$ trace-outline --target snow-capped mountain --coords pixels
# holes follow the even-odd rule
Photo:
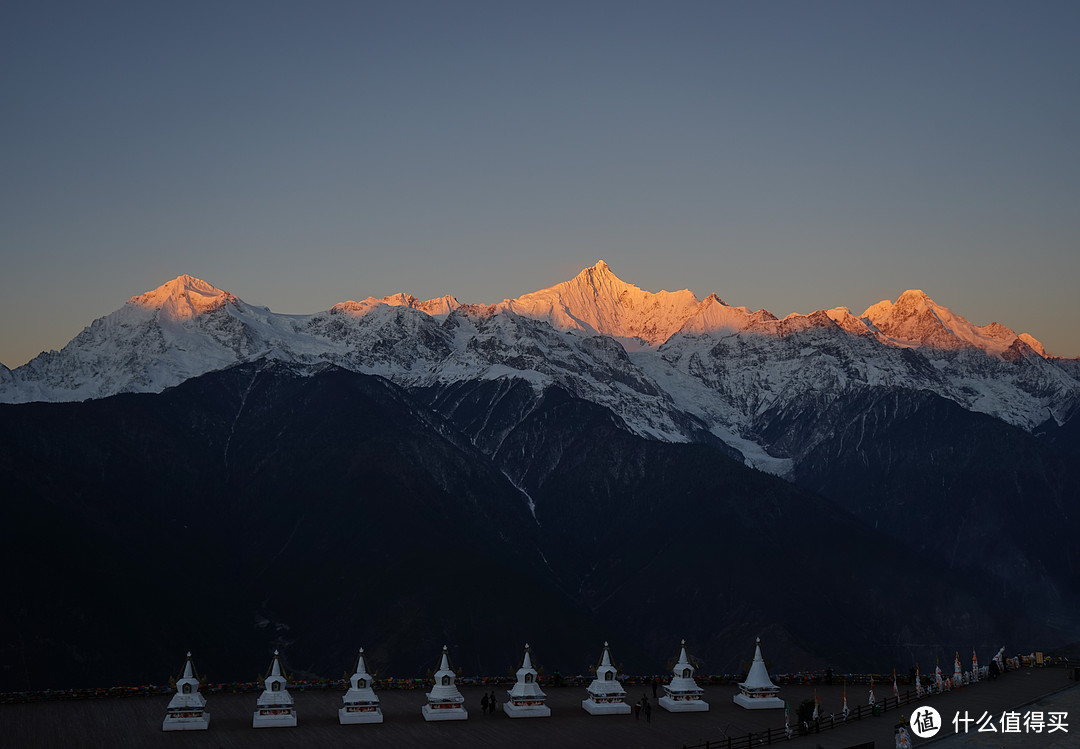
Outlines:
[[[868,308],[860,318],[870,329],[880,332],[891,345],[952,350],[974,347],[1000,357],[1015,344],[1018,337],[1015,332],[995,322],[985,326],[976,326],[947,308],[937,304],[921,290],[907,290],[894,302],[884,300]],[[1045,357],[1045,352],[1039,342],[1027,335],[1022,341]]]
[[[266,356],[313,366],[329,363],[363,373],[381,375],[405,387],[443,387],[460,382],[521,379],[539,393],[552,385],[613,410],[635,434],[668,441],[698,441],[707,431],[743,452],[749,463],[783,474],[800,455],[769,434],[769,422],[781,414],[817,409],[846,393],[881,387],[931,391],[962,406],[1029,430],[1051,418],[1059,422],[1080,400],[1075,367],[1050,360],[1037,340],[995,323],[978,327],[916,290],[904,292],[895,303],[883,300],[856,317],[844,307],[778,319],[768,311],[729,306],[714,294],[700,301],[688,290],[652,293],[624,282],[602,260],[567,282],[491,306],[461,304],[450,295],[424,302],[406,294],[344,302],[312,315],[278,315],[188,275],[132,299],[117,311],[95,321],[59,352],[47,352],[9,373],[0,373],[0,402],[83,400],[124,392],[157,392],[197,375]]]
[[[504,311],[547,322],[557,329],[565,331],[571,330],[593,335],[602,335],[622,339],[637,339],[652,345],[663,343],[695,313],[700,303],[689,290],[651,293],[624,282],[613,273],[602,259],[595,266],[585,269],[570,281],[511,300],[505,300],[494,308],[498,312]]]
[[[1080,637],[1080,587],[1073,541],[1080,532],[1080,360],[1049,359],[1036,339],[995,324],[978,327],[916,290],[857,314],[841,307],[781,318],[685,291],[652,293],[623,282],[602,261],[562,284],[494,305],[469,305],[449,296],[423,301],[404,293],[343,303],[310,315],[278,315],[195,278],[181,276],[93,322],[65,347],[0,375],[0,477],[10,533],[1,548],[28,573],[17,576],[15,600],[38,601],[40,590],[58,590],[78,615],[65,619],[50,608],[32,607],[0,668],[2,680],[59,642],[84,643],[75,652],[158,652],[173,646],[143,622],[157,609],[101,596],[100,579],[124,581],[116,590],[153,589],[197,547],[196,576],[209,580],[194,608],[217,621],[197,629],[227,633],[219,652],[238,653],[253,610],[257,632],[287,611],[296,653],[329,670],[349,648],[333,621],[367,621],[365,636],[392,654],[418,647],[436,610],[453,638],[473,637],[476,618],[527,616],[539,606],[561,627],[567,648],[590,626],[603,633],[634,623],[624,636],[653,660],[669,646],[671,622],[655,622],[655,610],[674,611],[684,632],[708,640],[717,659],[731,642],[773,626],[793,657],[808,642],[820,658],[840,652],[909,660],[917,643],[1070,642]],[[341,596],[335,571],[358,560],[378,566],[383,585]],[[400,551],[401,538],[421,549],[448,537],[450,583]],[[471,649],[488,657],[506,647],[482,636]],[[494,574],[489,588],[516,591],[505,602],[474,582]],[[854,645],[842,625],[855,618],[865,623]],[[751,559],[755,575],[731,575]],[[62,563],[26,565],[37,554]]]

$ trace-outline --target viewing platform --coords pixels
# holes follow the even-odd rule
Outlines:
[[[306,715],[301,725],[285,733],[251,730],[252,693],[212,692],[208,697],[215,711],[210,730],[163,734],[160,721],[171,696],[168,692],[122,697],[0,705],[1,745],[24,748],[63,746],[79,749],[146,749],[168,748],[226,749],[342,746],[415,746],[427,749],[479,749],[614,746],[623,749],[678,749],[689,747],[724,749],[730,736],[734,747],[744,747],[750,733],[759,738],[771,728],[774,743],[797,749],[842,749],[875,740],[877,749],[893,748],[893,729],[900,716],[912,714],[908,705],[895,710],[892,696],[879,695],[880,715],[860,704],[861,717],[828,730],[827,723],[839,724],[842,686],[839,674],[830,686],[821,681],[799,685],[774,675],[790,705],[793,725],[798,704],[817,692],[822,704],[821,730],[788,741],[778,738],[783,727],[783,711],[744,710],[730,699],[739,691],[736,683],[713,684],[707,676],[698,677],[707,698],[713,699],[711,711],[674,714],[654,710],[650,724],[626,714],[598,720],[581,709],[582,683],[570,678],[560,687],[543,684],[552,716],[542,721],[514,721],[501,712],[485,716],[478,712],[468,721],[426,723],[417,707],[425,702],[424,689],[378,689],[385,721],[358,729],[337,723],[341,697],[340,682],[321,690],[290,684],[297,709]],[[928,704],[938,709],[948,724],[933,744],[934,749],[985,745],[946,743],[953,731],[950,720],[956,711],[1002,713],[1054,693],[1050,700],[1069,712],[1069,733],[1042,734],[1038,745],[1031,736],[991,734],[997,746],[1060,749],[1047,739],[1074,741],[1080,736],[1080,683],[1069,680],[1066,668],[1050,666],[1009,671],[998,678],[916,701],[909,684],[900,684],[900,693],[912,692],[912,704]],[[482,695],[492,686],[460,685],[465,707],[479,708]],[[652,693],[649,678],[626,679],[625,687],[631,700]],[[853,682],[848,682],[849,699],[853,692]],[[915,747],[929,743],[916,738]]]

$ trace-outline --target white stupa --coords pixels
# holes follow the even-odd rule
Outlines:
[[[350,688],[342,697],[343,705],[339,710],[339,724],[383,723],[383,716],[379,701],[372,688],[372,678],[367,671],[362,647],[358,656],[355,672],[350,678]]]
[[[760,638],[756,638],[754,657],[745,681],[738,684],[740,692],[732,698],[735,703],[747,709],[759,709],[784,708],[786,703],[777,696],[780,688],[772,683],[761,653]]]
[[[162,731],[199,730],[207,730],[211,715],[205,710],[206,699],[199,691],[199,681],[193,666],[191,653],[188,651],[182,676],[176,681],[176,693],[170,700],[162,726]]]
[[[292,727],[297,725],[297,717],[294,707],[294,701],[287,689],[287,681],[282,672],[278,651],[275,650],[269,674],[264,681],[265,687],[257,701],[257,709],[254,713],[252,726],[256,728],[263,727]]]
[[[627,714],[631,712],[631,706],[625,703],[626,692],[616,677],[617,671],[611,662],[608,643],[605,641],[602,656],[596,670],[594,679],[587,689],[588,698],[582,701],[582,706],[590,715]]]
[[[428,721],[467,720],[468,716],[466,709],[462,706],[465,700],[456,686],[456,676],[450,666],[447,647],[443,647],[439,670],[434,674],[434,685],[431,691],[426,695],[428,702],[421,708],[424,719]]]
[[[702,700],[703,692],[693,679],[694,667],[689,663],[684,639],[681,643],[681,649],[679,659],[673,670],[673,677],[669,684],[663,686],[665,695],[658,700],[659,704],[670,712],[709,711],[709,705]]]
[[[546,704],[546,694],[541,690],[537,681],[537,672],[532,666],[529,644],[526,644],[521,666],[517,671],[517,678],[513,687],[507,691],[508,701],[503,704],[504,712],[511,718],[527,717],[550,717],[552,711]]]

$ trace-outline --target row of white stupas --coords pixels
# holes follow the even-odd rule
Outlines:
[[[199,682],[189,652],[182,675],[176,682],[176,693],[169,703],[163,725],[163,731],[208,729],[210,716],[205,699],[199,692]],[[297,726],[297,715],[276,650],[263,689],[257,701],[252,723],[254,728]],[[627,714],[632,711],[611,660],[609,647],[607,643],[581,706],[592,715]],[[382,723],[383,716],[361,648],[347,692],[342,697],[343,705],[338,711],[340,724]],[[463,697],[456,684],[456,676],[450,665],[448,651],[444,645],[433,686],[421,711],[426,721],[466,720],[468,716]],[[508,717],[548,717],[552,714],[532,663],[530,649],[526,644],[521,666],[502,706]],[[695,669],[690,663],[683,640],[670,683],[663,686],[664,694],[657,702],[669,712],[707,711],[710,705],[702,699],[703,691],[693,678]],[[735,703],[747,709],[783,708],[785,703],[776,696],[780,688],[772,683],[763,660],[758,638],[753,662],[745,681],[738,684],[740,691],[734,698]]]

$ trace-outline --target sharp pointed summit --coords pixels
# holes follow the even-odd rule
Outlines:
[[[603,335],[627,339],[638,339],[652,345],[663,343],[693,314],[699,303],[690,290],[649,292],[623,281],[615,275],[605,261],[600,260],[593,266],[583,270],[571,280],[502,303],[496,308],[535,319],[545,320],[559,330],[576,330],[592,335]]]

